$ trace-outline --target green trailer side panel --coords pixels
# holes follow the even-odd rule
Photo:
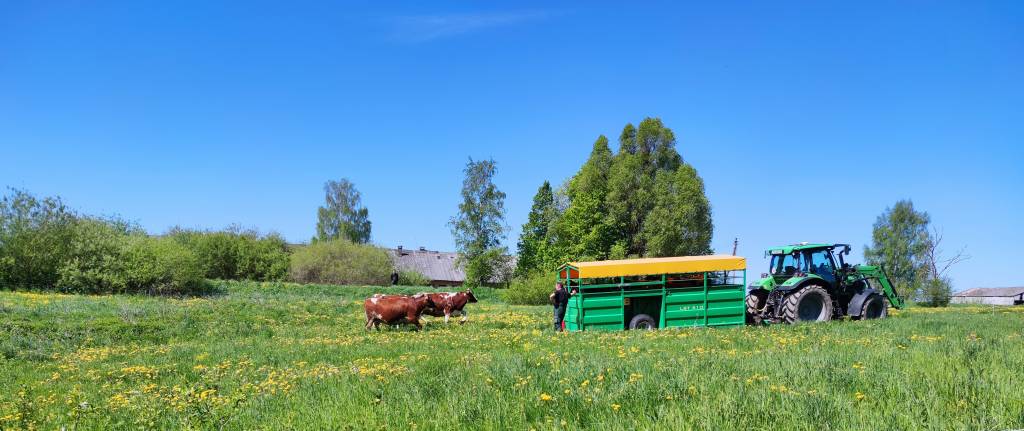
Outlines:
[[[575,295],[569,300],[564,321],[566,330],[571,331],[576,331],[581,330],[579,323],[580,319],[581,309],[579,303],[582,298],[578,295]]]
[[[624,302],[628,299],[663,298],[659,322],[659,326],[667,328],[675,327],[730,326],[745,324],[745,286],[741,284],[709,285],[705,291],[704,286],[680,288],[627,290],[603,292],[586,292],[576,295],[570,300],[566,318],[566,329],[571,330],[621,330],[625,328]]]
[[[581,312],[578,326],[584,330],[621,330],[623,326],[623,301],[622,292],[615,291],[611,292],[604,292],[577,294]]]
[[[743,285],[722,285],[718,286],[709,286],[705,296],[703,287],[669,289],[666,296],[665,313],[665,327],[717,326],[734,325],[741,325],[745,323],[745,293]]]

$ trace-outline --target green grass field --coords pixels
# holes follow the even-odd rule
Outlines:
[[[479,304],[469,304],[469,324],[445,326],[441,320],[429,320],[424,331],[365,332],[360,299],[375,291],[411,292],[419,290],[229,283],[220,296],[186,299],[133,296],[85,296],[0,292],[0,429],[532,429],[1010,429],[1024,426],[1024,308],[970,307],[904,310],[883,321],[786,326],[634,332],[554,334],[549,328],[549,308],[503,305],[492,291],[481,289]]]

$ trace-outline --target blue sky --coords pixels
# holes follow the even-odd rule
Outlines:
[[[311,237],[324,181],[347,176],[361,190],[373,223],[373,241],[382,245],[453,249],[446,222],[456,211],[462,168],[468,157],[498,160],[497,185],[506,192],[511,247],[542,180],[559,184],[578,169],[599,133],[615,138],[624,124],[655,115],[676,131],[679,152],[702,174],[714,209],[716,251],[729,252],[735,236],[755,275],[765,266],[761,251],[772,245],[804,241],[852,242],[856,261],[878,214],[901,198],[911,198],[944,231],[947,250],[965,246],[972,257],[951,272],[957,287],[1024,285],[1019,247],[1024,241],[1024,82],[1024,2],[737,2],[620,4],[589,2],[355,2],[141,2],[17,1],[0,3],[0,184],[63,197],[82,212],[123,215],[157,234],[174,225],[217,228],[233,223],[278,231],[294,242]]]

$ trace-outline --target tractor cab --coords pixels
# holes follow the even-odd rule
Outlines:
[[[849,268],[843,259],[843,254],[849,254],[850,247],[846,244],[811,244],[803,243],[795,245],[771,249],[766,251],[766,256],[771,256],[769,267],[770,272],[762,277],[771,277],[776,285],[783,284],[788,280],[794,277],[800,278],[810,274],[820,277],[823,281],[833,286],[842,278],[838,271]],[[839,249],[839,253],[833,253],[835,249]]]

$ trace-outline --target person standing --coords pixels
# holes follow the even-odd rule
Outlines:
[[[566,312],[569,296],[569,294],[561,282],[555,284],[555,290],[549,297],[554,308],[554,327],[556,332],[562,331],[562,325]]]

